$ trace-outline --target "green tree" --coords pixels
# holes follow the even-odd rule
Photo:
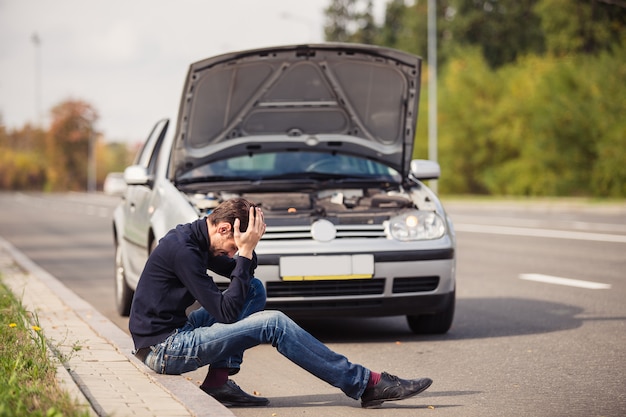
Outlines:
[[[440,78],[439,99],[439,157],[443,172],[450,174],[443,175],[439,183],[441,192],[482,194],[487,193],[488,189],[481,177],[482,172],[494,161],[494,148],[490,134],[494,127],[491,116],[494,111],[501,89],[501,81],[485,61],[478,49],[464,49],[462,56],[449,60],[445,76]]]
[[[325,36],[325,40],[331,42],[349,42],[369,44],[377,44],[380,36],[380,29],[376,24],[373,17],[373,6],[371,0],[332,0],[329,5],[325,10],[326,20],[324,30]]]
[[[391,0],[386,5],[384,22],[380,32],[380,41],[382,45],[393,47],[397,47],[399,40],[403,35],[404,27],[404,22],[403,20],[404,16],[410,14],[405,12],[406,7],[404,1],[405,0]]]
[[[441,193],[475,193],[517,195],[583,195],[603,197],[622,197],[626,196],[626,101],[626,44],[626,2],[613,0],[442,0],[437,2],[439,78],[439,160],[444,174],[438,184]],[[401,0],[390,0],[387,4],[385,20],[379,30],[378,42],[383,45],[426,56],[427,5],[425,1],[416,1],[409,4]],[[427,107],[427,90],[422,88],[414,157],[426,157]],[[354,13],[344,13],[343,26],[347,41],[352,41],[361,26],[356,23],[358,9],[364,2],[353,1],[333,2],[351,6]],[[424,67],[423,86],[429,75]]]
[[[555,55],[563,55],[574,53],[594,54],[611,49],[614,44],[621,45],[626,37],[626,3],[622,1],[600,0],[583,1],[567,0],[539,0],[534,7],[534,12],[539,16],[547,50]]]
[[[427,58],[427,1],[417,2],[410,6],[406,6],[402,0],[388,2],[386,10],[385,19],[381,32],[383,36],[384,45],[402,50]]]
[[[366,8],[364,12],[360,14],[360,21],[363,23],[355,35],[354,41],[359,43],[368,44],[376,44],[379,42],[380,34],[380,28],[376,25],[373,14],[373,7],[372,0],[368,0]]]
[[[444,29],[439,33],[442,56],[446,56],[449,48],[455,49],[459,46],[479,46],[487,62],[494,68],[513,62],[520,57],[531,53],[540,55],[547,51],[560,55],[571,53],[595,54],[601,51],[610,49],[612,45],[621,45],[626,37],[626,5],[623,1],[605,0],[450,0],[446,2],[438,2],[438,7],[445,10],[444,18],[439,17],[438,24]]]
[[[554,173],[552,182],[545,185],[545,194],[562,195],[574,195],[579,194],[606,197],[626,196],[626,129],[626,121],[623,116],[626,112],[626,87],[625,48],[618,48],[611,52],[605,52],[592,59],[586,55],[580,55],[565,59],[558,59],[554,69],[546,74],[538,90],[536,104],[541,104],[541,111],[536,111],[533,121],[537,145],[540,150],[549,148],[550,152],[539,152],[535,155],[540,163]]]
[[[593,194],[600,196],[619,197],[626,198],[626,133],[626,103],[624,99],[626,92],[626,45],[612,51],[601,53],[597,60],[587,63],[587,67],[596,70],[594,76],[590,81],[590,90],[596,104],[594,121],[598,131],[595,152],[597,156],[591,175]]]
[[[484,193],[496,195],[514,195],[626,197],[626,122],[622,116],[626,111],[626,85],[625,48],[619,48],[593,59],[586,55],[564,58],[530,56],[496,70],[490,69],[478,51],[470,53],[465,49],[462,56],[452,59],[442,80],[440,118],[440,161],[444,175],[440,182],[441,193]]]
[[[325,37],[326,41],[335,42],[349,42],[354,30],[356,12],[355,11],[357,0],[332,0],[329,5],[325,10],[326,21],[324,29]]]
[[[480,48],[486,61],[493,68],[515,61],[518,56],[530,53],[541,53],[543,49],[543,37],[541,31],[539,17],[534,13],[533,8],[537,0],[450,0],[446,12],[446,18],[440,21],[446,34],[441,45],[442,49],[454,49],[459,46],[476,46]]]

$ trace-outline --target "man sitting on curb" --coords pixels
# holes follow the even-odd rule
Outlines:
[[[284,356],[307,371],[341,390],[351,398],[360,399],[362,407],[369,408],[379,406],[385,401],[401,400],[419,394],[431,385],[432,380],[428,378],[405,380],[386,373],[376,373],[331,350],[280,311],[264,311],[266,296],[263,284],[253,276],[256,265],[255,248],[266,229],[262,210],[245,199],[233,199],[224,202],[205,218],[173,228],[159,243],[149,258],[138,283],[132,304],[129,325],[138,358],[157,373],[180,374],[211,364],[208,373],[200,388],[226,406],[263,406],[269,404],[268,399],[247,394],[228,377],[239,372],[245,350],[263,343],[270,343]],[[231,278],[228,289],[221,292],[206,270]],[[186,316],[186,310],[196,300],[203,306]]]

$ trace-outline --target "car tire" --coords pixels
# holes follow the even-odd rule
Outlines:
[[[444,334],[451,328],[455,310],[455,290],[450,295],[450,296],[445,309],[439,313],[418,315],[407,315],[407,321],[410,328],[415,334]]]
[[[115,249],[115,269],[114,284],[116,308],[119,314],[124,317],[129,316],[133,297],[135,292],[128,286],[125,275],[125,270],[122,258],[122,251],[121,246],[116,240]]]

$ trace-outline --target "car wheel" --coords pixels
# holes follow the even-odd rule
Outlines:
[[[449,300],[444,310],[438,313],[433,314],[413,315],[407,316],[407,321],[410,328],[415,334],[444,334],[450,329],[453,320],[455,308],[455,290],[450,295]]]
[[[116,242],[115,249],[115,275],[114,279],[115,287],[115,299],[117,311],[120,315],[125,317],[129,315],[134,292],[128,285],[126,281],[125,272],[122,256],[122,252],[121,245]]]

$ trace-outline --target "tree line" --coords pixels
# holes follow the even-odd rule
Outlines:
[[[512,195],[626,197],[626,0],[438,0],[436,17],[438,82],[438,154],[443,173],[438,186],[440,193]],[[427,0],[389,0],[385,6],[384,22],[376,23],[373,16],[373,6],[371,0],[332,0],[326,10],[325,36],[328,41],[355,42],[382,45],[414,53],[427,59]],[[426,158],[428,154],[427,80],[429,71],[425,68],[414,157]]]
[[[438,158],[443,170],[438,189],[443,194],[626,197],[626,0],[438,0],[436,13],[438,81]],[[55,191],[87,189],[89,157],[95,158],[97,183],[100,188],[107,172],[123,170],[132,160],[135,150],[124,143],[109,143],[94,129],[99,114],[90,104],[80,100],[66,100],[51,109],[51,125],[46,129],[28,124],[11,132],[0,123],[0,189],[17,189]],[[383,22],[375,22],[372,0],[329,0],[325,13],[325,40],[383,45],[417,54],[427,59],[427,0],[390,0],[386,2]],[[427,69],[425,65],[414,156],[428,158]]]

